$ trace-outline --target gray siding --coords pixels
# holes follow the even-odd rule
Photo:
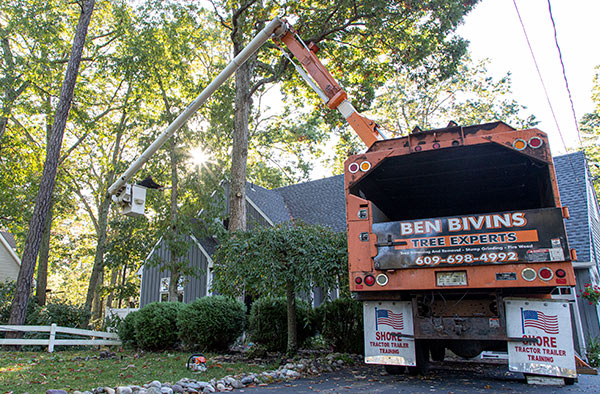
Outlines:
[[[160,278],[170,277],[169,270],[160,270],[165,265],[153,266],[150,262],[157,258],[161,261],[168,261],[170,257],[170,253],[165,244],[161,240],[147,260],[143,270],[140,300],[140,307],[152,302],[160,301]],[[208,260],[196,243],[191,237],[187,236],[186,240],[190,246],[186,258],[190,265],[199,269],[199,273],[198,277],[189,277],[184,288],[184,302],[187,303],[207,295],[206,282],[206,273],[208,265]]]
[[[578,304],[581,322],[586,342],[588,338],[596,338],[600,337],[600,325],[596,306],[591,305],[581,296],[578,300]],[[592,270],[596,269],[593,267],[589,269],[585,268],[579,269],[575,269],[576,281],[576,294],[580,295],[586,283],[594,283]]]

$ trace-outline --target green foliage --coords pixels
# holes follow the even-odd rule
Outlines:
[[[295,225],[284,224],[274,227],[259,227],[247,232],[235,232],[222,239],[214,258],[215,262],[214,269],[215,274],[214,287],[220,294],[241,295],[244,290],[256,296],[283,296],[288,281],[293,282],[297,292],[309,293],[314,285],[327,289],[335,287],[346,279],[347,265],[347,256],[346,235],[321,226],[315,226],[299,223]]]
[[[596,66],[592,91],[592,99],[595,105],[594,111],[589,113],[584,114],[579,122],[579,126],[582,137],[585,153],[589,164],[594,164],[588,166],[592,176],[592,180],[594,184],[597,194],[600,193],[600,106],[600,66]]]
[[[44,325],[56,324],[59,326],[77,328],[87,328],[87,323],[89,320],[90,314],[82,305],[74,305],[68,302],[53,302],[45,305],[38,310],[37,324]]]
[[[268,351],[285,351],[287,344],[287,301],[285,297],[274,298],[266,297],[257,300],[251,305],[250,320],[249,318],[251,340],[266,347]],[[314,332],[311,322],[311,309],[308,303],[300,299],[296,299],[296,309],[297,331],[298,342],[301,346]]]
[[[364,349],[363,318],[363,308],[361,303],[349,298],[344,297],[320,305],[315,311],[315,319],[318,329],[327,343],[337,352],[352,353],[362,353]]]
[[[593,367],[596,368],[600,367],[600,341],[597,336],[596,338],[589,337],[587,340],[587,344],[586,353],[589,364]]]
[[[119,324],[117,328],[117,332],[121,341],[122,341],[124,347],[129,348],[136,348],[137,346],[135,327],[136,327],[136,320],[139,311],[133,311],[125,316],[125,317]]]
[[[16,281],[7,281],[5,282],[0,282],[0,324],[8,324],[9,319],[16,286]],[[35,297],[30,296],[26,314],[26,324],[37,324],[39,309]]]
[[[229,297],[219,296],[211,296],[198,299],[187,305],[180,310],[177,317],[177,326],[180,338],[185,347],[191,349],[198,349],[202,351],[212,351],[227,350],[242,333],[246,325],[246,308],[243,302]]]
[[[148,304],[139,310],[133,319],[135,330],[135,340],[137,344],[141,349],[153,351],[157,351],[175,348],[178,342],[177,329],[177,315],[184,305],[176,302],[156,302]]]

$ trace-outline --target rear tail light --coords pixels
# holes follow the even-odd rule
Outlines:
[[[526,268],[522,270],[521,274],[523,279],[527,281],[532,281],[536,279],[537,275],[536,271],[530,268]]]
[[[534,149],[538,149],[539,148],[543,145],[543,141],[541,138],[537,137],[533,137],[529,139],[529,146]]]
[[[433,149],[438,149],[442,146],[440,144],[436,142],[437,143],[435,143],[432,145]]]
[[[362,284],[363,281],[361,277],[356,277],[354,281],[355,281],[356,284]]]
[[[547,281],[553,278],[554,274],[552,270],[546,267],[542,267],[544,268],[539,269],[538,274],[541,280]]]
[[[375,280],[374,276],[370,275],[366,275],[364,279],[364,283],[368,286],[373,286],[375,284]]]
[[[352,163],[348,165],[348,170],[350,173],[354,173],[358,172],[359,168],[359,165],[356,163]]]
[[[418,146],[415,146],[414,150],[418,152],[422,150],[422,147],[420,145],[416,145]]]
[[[516,139],[513,143],[513,148],[519,151],[523,150],[527,147],[527,143],[525,140],[521,139]]]
[[[556,277],[558,278],[562,278],[566,277],[566,271],[563,269],[557,269],[555,272]]]

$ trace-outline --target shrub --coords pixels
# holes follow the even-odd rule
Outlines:
[[[270,351],[285,351],[287,347],[287,302],[285,297],[279,298],[261,298],[257,300],[252,304],[250,316],[250,334],[253,341],[263,345]],[[314,333],[310,319],[311,309],[308,303],[297,298],[296,303],[297,335],[298,346],[302,346],[306,339]]]
[[[586,351],[589,364],[593,367],[596,368],[600,367],[600,342],[598,337],[593,338],[589,336],[587,342],[587,347]]]
[[[242,301],[222,296],[209,296],[197,299],[180,310],[177,319],[177,325],[180,339],[186,348],[207,351],[227,350],[242,333],[246,325],[246,308]]]
[[[135,334],[135,321],[138,314],[138,311],[128,313],[123,320],[121,320],[117,327],[117,332],[122,343],[124,347],[129,348],[136,348],[137,344]]]
[[[320,305],[315,311],[316,323],[326,342],[337,352],[363,353],[364,349],[363,316],[363,309],[361,303],[349,298],[340,298],[333,301]]]
[[[73,305],[67,302],[56,302],[52,303],[49,303],[38,309],[37,324],[46,325],[55,324],[59,326],[75,328],[86,328],[88,322],[91,314],[82,306]]]
[[[145,350],[156,351],[174,348],[178,342],[176,321],[178,312],[184,305],[177,302],[154,302],[147,305],[140,309],[134,319],[135,340],[138,346]]]

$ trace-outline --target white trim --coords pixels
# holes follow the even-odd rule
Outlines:
[[[249,204],[272,226],[275,226],[271,219],[269,219],[265,213],[246,195],[246,199]]]
[[[0,232],[0,241],[5,247],[8,251],[11,256],[20,268],[21,264],[21,261],[14,250],[8,243],[8,242]]]

